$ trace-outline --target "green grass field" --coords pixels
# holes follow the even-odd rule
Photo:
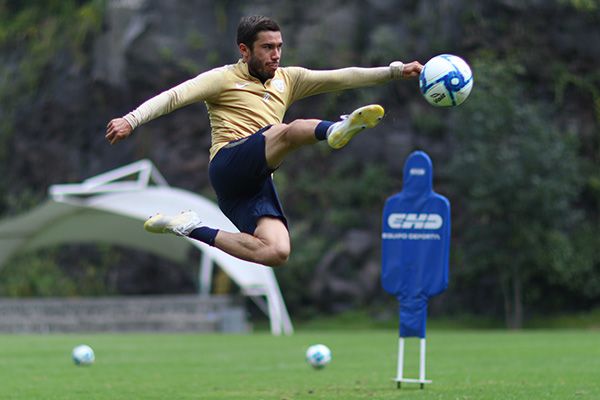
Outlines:
[[[116,334],[84,335],[0,335],[0,399],[288,399],[528,399],[600,399],[600,331],[528,331],[517,333],[498,331],[431,331],[428,336],[427,377],[434,382],[421,391],[418,385],[405,384],[399,391],[394,381],[396,368],[397,338],[395,330],[359,330],[355,331],[301,331],[290,337],[274,337],[266,333],[243,335]],[[304,362],[304,352],[309,344],[326,343],[333,351],[333,362],[322,370],[313,370]],[[80,343],[90,344],[96,352],[96,363],[88,367],[76,367],[70,359],[71,348]],[[416,377],[418,356],[416,340],[408,340],[405,377]]]

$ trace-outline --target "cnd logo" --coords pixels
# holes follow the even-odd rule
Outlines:
[[[271,97],[269,93],[265,93],[263,97],[263,101],[265,102],[269,102],[270,98]]]
[[[438,214],[430,213],[394,213],[389,215],[387,222],[392,229],[404,229],[427,230],[432,230],[439,229],[443,224],[443,218]]]

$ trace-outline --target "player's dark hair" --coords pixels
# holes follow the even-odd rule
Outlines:
[[[269,31],[280,32],[280,26],[273,20],[264,16],[245,16],[247,17],[242,17],[239,23],[237,31],[237,44],[244,43],[249,49],[253,50],[253,43],[256,41],[258,33],[262,31]]]

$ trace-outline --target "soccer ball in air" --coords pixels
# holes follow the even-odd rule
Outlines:
[[[320,369],[326,366],[332,359],[332,354],[330,349],[326,346],[322,344],[317,344],[309,347],[306,352],[306,360],[312,367],[316,369]]]
[[[72,354],[72,359],[76,365],[91,365],[95,360],[95,355],[93,350],[90,346],[86,345],[78,345],[73,349]]]
[[[473,86],[473,77],[472,72],[468,64],[461,58],[457,56],[449,54],[443,54],[434,57],[425,64],[419,78],[420,82],[420,90],[427,101],[431,104],[438,107],[447,107],[458,106],[466,100],[470,93]]]

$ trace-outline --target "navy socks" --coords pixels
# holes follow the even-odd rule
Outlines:
[[[200,241],[209,245],[214,246],[216,236],[218,232],[218,229],[213,229],[208,227],[202,226],[191,231],[188,236],[193,239]]]
[[[334,122],[328,121],[321,121],[317,126],[315,129],[315,135],[316,139],[322,141],[327,139],[327,132],[330,126],[334,124]]]

